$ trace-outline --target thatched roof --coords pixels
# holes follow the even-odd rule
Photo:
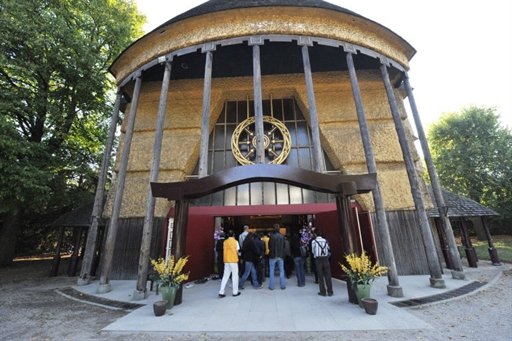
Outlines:
[[[320,0],[210,0],[183,13],[173,18],[166,22],[160,26],[165,26],[170,24],[176,22],[192,17],[205,14],[222,11],[233,9],[263,7],[273,7],[277,6],[284,7],[306,7],[327,9],[360,17],[363,17],[356,13],[336,5]]]
[[[458,195],[449,191],[442,189],[442,193],[444,198],[445,203],[448,208],[448,217],[472,217],[491,216],[495,216],[500,215],[491,209],[484,206],[473,200],[463,196]],[[437,206],[435,208],[427,211],[429,217],[440,217]],[[433,191],[431,187],[432,186],[428,186],[428,190],[433,202],[435,206],[435,201]]]
[[[69,212],[65,213],[56,219],[56,220],[49,224],[49,226],[60,227],[60,226],[69,227],[87,227],[90,225],[92,212],[94,203],[92,201],[82,205],[75,209]]]

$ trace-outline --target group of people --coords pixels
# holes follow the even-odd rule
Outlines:
[[[311,256],[311,269],[315,276],[315,282],[319,284],[319,296],[333,296],[332,280],[329,261],[330,249],[328,241],[322,236],[321,232],[310,225],[288,238],[281,234],[279,224],[275,224],[272,233],[268,234],[249,232],[249,226],[244,226],[244,230],[236,241],[234,231],[229,231],[225,237],[222,231],[217,237],[215,247],[217,258],[217,266],[219,275],[222,279],[218,296],[221,298],[225,297],[225,289],[230,277],[232,281],[233,297],[239,296],[244,288],[246,281],[250,278],[253,288],[258,289],[263,288],[264,277],[269,277],[268,290],[274,290],[276,286],[275,271],[277,265],[279,276],[279,286],[281,290],[286,290],[287,268],[284,261],[288,258],[293,259],[293,263],[298,287],[305,287],[306,258]]]

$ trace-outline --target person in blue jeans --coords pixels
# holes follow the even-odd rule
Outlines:
[[[286,289],[286,282],[284,268],[285,246],[285,241],[284,236],[280,234],[279,229],[279,224],[274,224],[274,230],[270,237],[269,244],[269,289],[274,291],[275,273],[275,266],[277,262],[279,270],[280,287],[282,290]]]
[[[297,284],[300,288],[305,286],[305,273],[304,262],[305,258],[303,253],[301,251],[301,246],[299,234],[295,233],[291,238],[290,243],[290,247],[291,255],[293,258],[295,266],[295,272],[297,280]]]
[[[245,269],[243,274],[240,280],[239,289],[244,289],[244,285],[250,274],[253,287],[256,289],[261,287],[257,280],[257,275],[255,263],[259,260],[261,255],[259,249],[256,244],[255,237],[255,233],[249,233],[246,237],[242,249],[242,257],[244,264]]]

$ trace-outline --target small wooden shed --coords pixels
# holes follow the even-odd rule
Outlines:
[[[483,233],[478,234],[484,235],[488,243],[488,248],[491,260],[494,265],[501,265],[499,258],[493,244],[492,239],[486,220],[489,216],[498,216],[499,214],[493,210],[480,204],[472,199],[456,194],[445,189],[441,189],[445,201],[447,213],[454,230],[459,229],[463,247],[470,267],[477,267],[478,258],[469,236],[468,227],[468,218],[475,218],[479,220],[481,224],[474,224],[475,229],[483,230]],[[429,218],[433,220],[434,225],[437,229],[439,237],[439,243],[446,262],[446,266],[451,269],[450,257],[447,257],[448,247],[441,229],[440,218],[440,213],[437,206],[427,212]],[[433,198],[432,188],[429,185],[428,189],[431,197]]]

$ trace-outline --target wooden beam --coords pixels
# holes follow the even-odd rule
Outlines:
[[[387,65],[381,64],[380,68],[391,112],[405,164],[411,189],[411,193],[414,201],[419,224],[431,277],[430,282],[431,286],[435,288],[445,288],[446,286],[442,276],[442,272],[431,230],[426,213],[424,204],[419,187],[418,178],[403,125],[401,119],[396,100],[387,69]]]
[[[400,285],[397,270],[396,263],[391,240],[388,223],[386,215],[384,202],[380,191],[380,187],[377,180],[375,187],[372,191],[373,198],[375,205],[378,231],[381,238],[381,245],[383,253],[384,263],[388,268],[388,287],[387,285],[388,295],[394,297],[403,297],[403,290]],[[376,162],[371,144],[370,136],[364,108],[353,59],[352,53],[346,53],[346,58],[357,115],[360,129],[360,133],[362,141],[368,172],[377,174],[377,169]]]
[[[349,175],[328,175],[285,165],[259,164],[237,167],[225,169],[207,177],[199,179],[192,179],[187,181],[170,183],[151,183],[153,196],[158,197],[166,198],[170,200],[180,200],[184,198],[191,199],[197,198],[234,186],[241,184],[255,182],[275,182],[287,184],[320,192],[338,194],[340,191],[347,195],[362,193],[366,193],[372,190],[376,184],[376,174]]]
[[[404,83],[418,135],[431,183],[435,201],[439,212],[441,225],[448,244],[450,260],[454,270],[458,272],[453,274],[453,278],[461,279],[465,278],[459,252],[456,243],[455,238],[451,224],[447,214],[448,211],[445,203],[437,173],[433,162],[428,144],[420,118],[407,72],[404,72]]]
[[[152,195],[150,186],[148,186],[147,197],[147,201],[142,236],[139,259],[136,288],[132,298],[133,300],[144,299],[147,288],[146,287],[148,270],[154,217],[155,203],[155,199]],[[162,83],[155,132],[155,137],[153,147],[153,152],[150,173],[150,182],[157,181],[159,173],[162,143],[165,120],[165,116],[167,105],[167,101],[171,71],[171,63],[166,61]]]
[[[127,128],[121,157],[117,179],[117,183],[111,217],[104,248],[101,273],[97,293],[105,293],[111,291],[111,287],[109,281],[110,272],[111,272],[113,256],[118,227],[118,222],[123,198],[125,181],[131,145],[136,114],[142,81],[142,76],[140,73],[135,81],[135,84],[132,101],[128,118]]]
[[[253,76],[254,96],[255,126],[256,148],[256,158],[255,163],[261,164],[265,162],[264,137],[264,131],[262,101],[262,84],[261,77],[260,54],[260,49],[259,44],[263,44],[262,42],[260,43],[254,43],[253,48]]]
[[[116,99],[111,119],[109,131],[101,165],[91,218],[91,223],[88,230],[86,246],[79,277],[77,281],[77,285],[86,285],[90,283],[91,275],[93,269],[94,257],[97,249],[98,231],[99,224],[103,211],[103,204],[107,174],[109,166],[109,162],[111,157],[119,113],[122,96],[122,92],[120,87],[118,87],[117,92]]]
[[[302,53],[304,72],[307,91],[310,121],[313,144],[313,148],[314,170],[317,172],[325,172],[326,169],[321,144],[317,111],[311,67],[307,44],[302,45]]]
[[[208,173],[208,161],[207,163],[208,155],[209,132],[210,114],[211,91],[212,75],[212,70],[213,56],[212,51],[206,51],[206,56],[204,76],[203,95],[202,111],[201,132],[200,150],[199,163],[198,175],[200,178],[206,176]]]

